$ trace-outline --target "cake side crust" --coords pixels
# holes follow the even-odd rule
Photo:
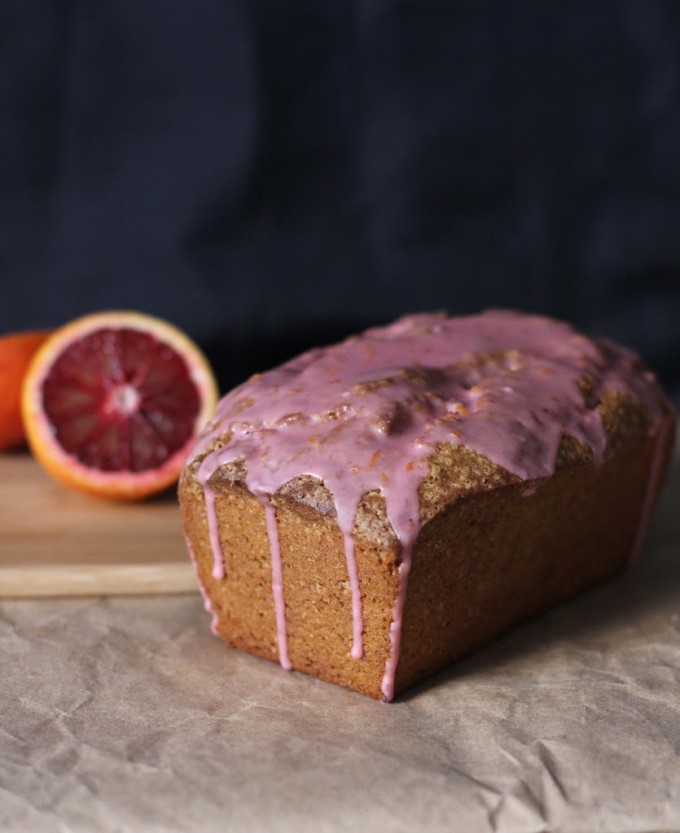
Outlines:
[[[398,582],[399,548],[395,543],[384,546],[358,540],[355,551],[362,591],[364,634],[364,657],[360,660],[352,659],[352,603],[342,536],[334,518],[313,512],[284,496],[277,497],[276,509],[282,560],[288,650],[293,668],[380,699],[382,677],[390,650],[389,629]],[[185,531],[194,555],[198,577],[217,620],[217,632],[229,645],[274,661],[279,659],[274,605],[272,595],[272,572],[263,507],[245,488],[223,483],[217,492],[216,506],[225,565],[225,578],[216,580],[212,574],[214,558],[210,543],[202,490],[193,477],[187,475],[180,484],[180,500]]]
[[[630,561],[646,496],[647,481],[655,450],[655,438],[644,437],[623,445],[603,464],[564,469],[542,483],[533,494],[526,495],[522,484],[514,484],[494,492],[465,497],[423,527],[415,550],[406,606],[400,659],[394,689],[400,692],[506,632],[510,628],[623,572]]]

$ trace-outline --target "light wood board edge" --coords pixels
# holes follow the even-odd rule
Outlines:
[[[0,572],[0,598],[26,598],[107,595],[146,595],[164,593],[184,593],[198,591],[197,581],[192,565],[188,563],[166,563],[162,564],[105,565],[43,565],[3,568]]]

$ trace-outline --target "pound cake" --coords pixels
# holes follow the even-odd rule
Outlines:
[[[510,311],[491,311],[475,316],[413,315],[334,345],[309,351],[277,368],[254,376],[223,398],[185,466],[179,489],[184,530],[215,631],[230,645],[385,701],[521,621],[620,573],[638,554],[672,449],[676,418],[657,380],[632,352],[608,341],[586,338],[564,323]]]

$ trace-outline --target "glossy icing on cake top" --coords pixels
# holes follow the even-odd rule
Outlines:
[[[420,529],[419,486],[428,471],[428,457],[439,443],[462,444],[522,479],[533,480],[554,474],[560,440],[566,434],[589,446],[596,462],[607,457],[607,436],[596,406],[605,391],[619,391],[634,395],[649,413],[653,432],[665,413],[665,399],[652,373],[642,370],[634,353],[608,342],[592,340],[551,319],[506,311],[492,311],[474,316],[454,318],[429,314],[406,316],[388,327],[376,328],[332,346],[312,350],[279,367],[252,378],[225,396],[191,456],[206,455],[198,467],[198,479],[205,491],[216,579],[225,575],[210,478],[217,469],[235,460],[245,461],[247,487],[264,505],[270,544],[280,660],[288,668],[284,586],[274,506],[269,499],[283,484],[303,474],[321,479],[333,496],[339,526],[343,534],[353,607],[352,657],[362,659],[362,594],[356,568],[352,531],[358,505],[364,494],[376,490],[384,496],[388,517],[401,546],[399,586],[392,619],[391,649],[382,686],[385,699],[392,699],[400,644],[402,617],[414,542]],[[224,444],[212,451],[217,439]]]

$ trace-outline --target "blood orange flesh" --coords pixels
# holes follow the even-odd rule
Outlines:
[[[43,385],[43,402],[46,415],[61,446],[85,465],[104,471],[142,471],[160,466],[185,444],[192,435],[201,404],[196,385],[192,382],[188,365],[180,355],[148,334],[136,330],[104,328],[90,334],[66,349],[55,362]]]
[[[122,312],[86,316],[57,331],[41,349],[31,365],[24,388],[24,418],[30,445],[39,461],[58,479],[84,490],[111,497],[135,498],[151,494],[175,481],[196,434],[215,406],[218,391],[206,359],[193,342],[171,325],[143,314]]]

